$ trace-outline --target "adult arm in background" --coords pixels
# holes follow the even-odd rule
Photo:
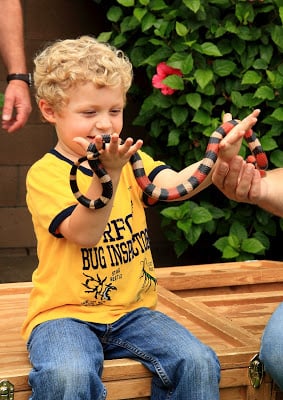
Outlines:
[[[1,0],[0,25],[0,54],[8,74],[20,73],[23,74],[27,72],[24,46],[23,29],[23,21],[22,10],[20,0]],[[2,128],[9,132],[13,132],[24,126],[27,121],[31,111],[31,102],[29,88],[26,82],[19,80],[11,80],[7,86],[4,95],[4,104],[2,112]]]
[[[283,217],[283,168],[277,168],[273,170],[267,171],[264,177],[261,177],[260,172],[252,164],[248,163],[240,156],[234,156],[229,162],[221,161],[215,167],[212,174],[212,182],[230,199],[235,201],[248,203],[256,205],[277,216]]]

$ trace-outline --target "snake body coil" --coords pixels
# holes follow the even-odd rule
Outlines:
[[[146,175],[141,158],[137,152],[130,159],[134,175],[138,184],[146,195],[151,198],[153,203],[157,201],[169,201],[176,200],[183,197],[197,188],[204,180],[208,175],[217,160],[219,149],[219,143],[238,122],[236,120],[232,120],[223,124],[214,131],[209,140],[204,157],[197,169],[185,182],[175,187],[169,188],[159,188],[152,183]],[[107,172],[103,167],[99,160],[99,153],[94,144],[90,144],[87,151],[87,155],[77,160],[73,165],[70,172],[70,184],[72,192],[78,201],[83,205],[88,208],[96,209],[104,207],[112,197],[113,193],[113,189],[111,179]],[[94,172],[99,178],[102,185],[102,194],[98,199],[94,200],[89,199],[82,194],[79,190],[76,179],[77,170],[82,162],[87,161]],[[252,159],[258,169],[263,170],[267,169],[268,161],[260,143],[253,131],[249,130],[244,136],[253,155]],[[103,136],[104,144],[110,142],[110,135]]]

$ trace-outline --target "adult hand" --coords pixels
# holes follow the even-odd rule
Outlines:
[[[212,174],[212,181],[219,190],[230,199],[238,202],[255,203],[257,199],[259,199],[262,194],[262,183],[260,172],[255,168],[253,164],[245,162],[241,156],[235,156],[229,163],[223,162],[218,163]]]
[[[12,80],[8,85],[5,92],[4,97],[4,105],[2,111],[2,128],[6,130],[10,133],[14,132],[19,129],[23,127],[26,123],[30,114],[32,109],[29,89],[26,83],[19,80]]]

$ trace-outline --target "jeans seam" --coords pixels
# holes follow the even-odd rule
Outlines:
[[[129,343],[125,342],[120,339],[109,339],[107,344],[114,344],[118,346],[122,347],[128,350],[139,358],[149,362],[154,366],[155,370],[162,381],[167,387],[172,387],[172,384],[169,379],[167,375],[161,366],[161,364],[153,357],[145,353],[136,347],[132,345]]]

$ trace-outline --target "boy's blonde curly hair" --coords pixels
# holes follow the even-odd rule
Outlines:
[[[34,84],[36,91],[35,95],[37,102],[41,99],[46,100],[48,104],[58,111],[63,106],[67,104],[68,98],[67,90],[76,86],[77,84],[85,82],[92,82],[99,87],[109,86],[113,87],[117,87],[121,86],[126,100],[126,94],[132,83],[132,64],[122,51],[115,48],[105,43],[101,43],[91,36],[82,36],[76,39],[59,40],[48,46],[40,53],[34,59],[35,68],[34,73]]]

